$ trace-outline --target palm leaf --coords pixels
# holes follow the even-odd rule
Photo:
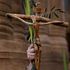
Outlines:
[[[64,70],[68,70],[67,63],[66,54],[64,50],[63,51],[63,58]]]
[[[30,0],[25,0],[25,4],[26,2],[25,7],[25,11],[26,15],[30,15]]]
[[[33,42],[33,31],[32,26],[29,26],[29,29],[30,37],[29,37],[31,42]]]
[[[59,12],[63,13],[65,12],[61,10]]]
[[[54,12],[53,14],[58,18],[60,17]]]
[[[51,9],[52,12],[55,8],[55,7],[54,5]]]
[[[62,13],[64,13],[64,11],[60,9],[56,9],[56,11],[58,11]]]

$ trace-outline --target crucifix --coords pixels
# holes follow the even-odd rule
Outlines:
[[[41,60],[40,61],[41,57],[41,47],[42,47],[40,42],[39,33],[39,26],[42,25],[40,26],[44,25],[48,25],[52,24],[60,26],[64,26],[67,27],[68,25],[68,23],[63,21],[52,20],[48,18],[41,16],[42,14],[42,8],[40,6],[40,2],[38,2],[36,8],[35,7],[34,12],[37,14],[35,15],[30,15],[20,14],[6,13],[7,18],[8,17],[11,17],[20,21],[24,24],[26,24],[30,26],[32,26],[33,30],[34,28],[33,34],[31,31],[30,34],[31,43],[32,43],[37,45],[38,49],[35,53],[36,53],[35,58],[36,59],[31,61],[32,65],[34,65],[34,69],[30,69],[33,70],[40,70],[40,66]],[[26,20],[32,20],[30,22]]]

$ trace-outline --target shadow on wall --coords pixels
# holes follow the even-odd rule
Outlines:
[[[66,34],[66,38],[68,45],[68,49],[70,55],[70,32],[67,32]],[[69,56],[69,60],[70,62],[70,58]]]

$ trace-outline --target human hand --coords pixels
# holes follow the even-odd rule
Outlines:
[[[37,46],[34,44],[35,45],[32,44],[28,47],[27,52],[27,57],[30,61],[31,60],[35,59],[35,51],[37,50]]]

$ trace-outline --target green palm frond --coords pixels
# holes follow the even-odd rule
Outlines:
[[[30,8],[30,0],[25,0],[25,4],[26,2],[25,7],[25,13],[26,15],[30,15],[30,11],[31,13]]]
[[[35,31],[33,27],[31,25],[29,28],[29,35],[28,40],[32,43],[34,41],[35,37]]]
[[[57,11],[61,13],[64,13],[64,11],[60,9],[58,9],[54,10]]]
[[[50,11],[52,11],[57,7],[53,6]]]
[[[29,25],[29,31],[27,39],[28,40],[31,42],[33,42],[34,34],[34,30],[31,25],[30,27]],[[25,4],[26,2],[25,7],[25,13],[26,15],[30,15],[31,11],[30,4],[30,0],[25,0]]]
[[[56,18],[59,18],[60,17],[59,14],[64,13],[66,13],[64,11],[60,9],[55,7],[54,5],[50,10],[49,13],[48,15],[47,13],[48,17],[49,18],[53,18],[55,16]],[[51,15],[55,15],[54,16],[53,16]],[[46,10],[45,12],[47,12]],[[60,13],[57,13],[58,12]]]
[[[59,16],[56,12],[52,13],[57,17],[55,18],[59,18]]]
[[[68,70],[68,68],[66,56],[66,53],[63,49],[63,60],[64,70]]]

